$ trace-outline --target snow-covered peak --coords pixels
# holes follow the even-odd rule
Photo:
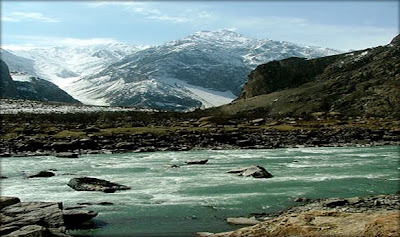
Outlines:
[[[111,64],[116,62],[129,55],[149,47],[150,46],[139,46],[118,42],[111,42],[113,43],[108,43],[88,45],[83,46],[81,45],[46,47],[35,48],[28,50],[10,50],[11,55],[5,55],[5,62],[13,60],[10,64],[10,68],[14,68],[17,62],[12,55],[19,57],[22,57],[33,62],[32,66],[33,70],[16,70],[19,72],[25,72],[33,76],[39,76],[39,77],[50,81],[62,88],[85,76],[93,74],[104,69]],[[20,65],[18,68],[22,68]]]
[[[199,31],[181,39],[173,41],[166,45],[179,45],[191,43],[198,46],[206,46],[204,45],[216,46],[225,48],[246,47],[250,47],[255,44],[256,44],[258,40],[240,34],[233,31],[225,30],[218,30],[214,31]]]

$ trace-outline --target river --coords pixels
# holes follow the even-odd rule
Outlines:
[[[63,202],[65,207],[76,206],[80,202],[111,202],[115,205],[101,206],[97,204],[87,207],[100,213],[94,220],[103,227],[90,230],[70,231],[73,235],[92,236],[191,236],[193,232],[201,231],[216,232],[232,230],[237,228],[226,223],[226,217],[245,216],[250,213],[270,212],[278,211],[295,204],[293,199],[297,197],[318,198],[363,196],[376,194],[395,193],[399,188],[399,146],[381,146],[375,147],[309,148],[296,148],[261,150],[207,150],[180,152],[168,152],[83,155],[76,159],[57,158],[52,156],[1,158],[1,174],[9,178],[1,180],[1,195],[17,196],[23,201],[50,201]],[[132,190],[120,191],[114,193],[90,192],[78,192],[67,186],[69,179],[80,176],[96,177],[129,186]],[[225,173],[233,168],[259,165],[264,167],[275,177],[268,179],[258,179]],[[56,177],[26,179],[22,172],[31,173],[55,168]],[[183,165],[186,160],[210,159],[206,165],[194,165],[171,168],[172,164]]]

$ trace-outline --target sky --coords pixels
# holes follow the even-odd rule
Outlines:
[[[348,50],[361,49],[388,44],[393,37],[399,33],[399,1],[343,1],[281,1],[137,1],[33,1],[1,0],[1,47],[8,49],[27,49],[35,47],[61,46],[68,45],[89,45],[103,43],[121,42],[139,45],[158,45],[185,37],[197,31],[206,30],[210,31],[223,29],[232,30],[243,35],[259,39],[268,39],[286,41],[300,44],[326,47],[342,50]]]

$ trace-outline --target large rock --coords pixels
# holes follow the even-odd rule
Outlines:
[[[208,159],[202,159],[204,160],[199,160],[187,161],[185,162],[187,166],[188,165],[199,165],[206,164],[208,161]]]
[[[248,177],[249,176],[256,178],[269,178],[273,177],[273,175],[269,173],[266,169],[262,167],[257,165],[258,166],[252,166],[244,168],[235,169],[227,172],[230,173],[236,173],[242,176]]]
[[[62,204],[53,202],[21,202],[5,207],[1,211],[1,222],[0,235],[12,234],[12,236],[46,236],[36,234],[41,233],[46,230],[55,234],[59,233],[61,234],[65,233],[65,229],[62,210]],[[37,225],[45,228],[45,229],[32,226]],[[32,233],[31,235],[27,233]]]
[[[68,186],[78,191],[100,191],[108,193],[116,192],[114,191],[118,190],[126,190],[130,189],[130,187],[105,180],[89,177],[80,177],[78,178],[74,178],[69,181]]]
[[[55,173],[54,173],[50,171],[41,171],[37,173],[32,175],[29,175],[28,178],[32,178],[45,177],[50,177],[55,176]]]
[[[94,211],[78,209],[72,209],[70,210],[64,210],[63,213],[65,225],[68,229],[84,229],[88,227],[92,227],[94,225],[90,222],[92,218],[97,217],[98,213]]]
[[[4,208],[5,207],[13,205],[20,202],[20,199],[16,197],[2,196],[0,196],[0,210]]]

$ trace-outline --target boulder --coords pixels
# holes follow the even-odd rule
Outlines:
[[[46,177],[50,177],[55,176],[55,173],[54,173],[50,171],[41,171],[37,173],[32,175],[29,175],[28,178]]]
[[[199,160],[187,161],[185,162],[187,166],[188,165],[199,165],[206,164],[208,161],[208,159],[202,159],[204,160]]]
[[[54,156],[61,158],[78,158],[79,156],[79,154],[78,153],[66,152],[61,152],[63,153],[58,153]]]
[[[68,186],[78,191],[100,191],[108,193],[114,192],[117,190],[126,190],[130,189],[130,187],[105,180],[89,177],[81,177],[77,178],[74,178],[69,181]]]
[[[306,202],[310,201],[310,199],[302,197],[297,197],[299,198],[295,198],[294,201],[295,202]]]
[[[327,199],[323,205],[326,207],[335,208],[333,207],[343,206],[349,203],[348,200],[344,199],[328,199],[328,201]]]
[[[17,202],[19,203],[5,207],[1,211],[1,231],[0,235],[5,235],[13,233],[15,231],[20,230],[24,232],[27,231],[31,231],[35,234],[39,229],[43,230],[42,228],[32,227],[27,227],[25,226],[39,225],[45,228],[55,230],[59,230],[55,232],[65,233],[65,229],[62,210],[62,204],[53,202]],[[25,235],[28,236],[43,236],[41,235]],[[16,234],[12,236],[20,236]],[[25,227],[26,229],[22,228]]]
[[[269,173],[266,169],[262,167],[257,165],[258,166],[251,166],[249,167],[236,169],[228,171],[228,173],[237,173],[241,176],[245,176],[246,177],[250,176],[256,178],[269,178],[273,177],[273,175]]]
[[[84,229],[88,227],[92,227],[94,225],[90,222],[92,218],[97,217],[98,213],[94,211],[78,209],[71,209],[69,210],[64,210],[63,212],[64,222],[67,229]]]
[[[20,202],[20,199],[16,197],[2,196],[0,196],[0,210],[4,208],[5,207],[13,205]]]

